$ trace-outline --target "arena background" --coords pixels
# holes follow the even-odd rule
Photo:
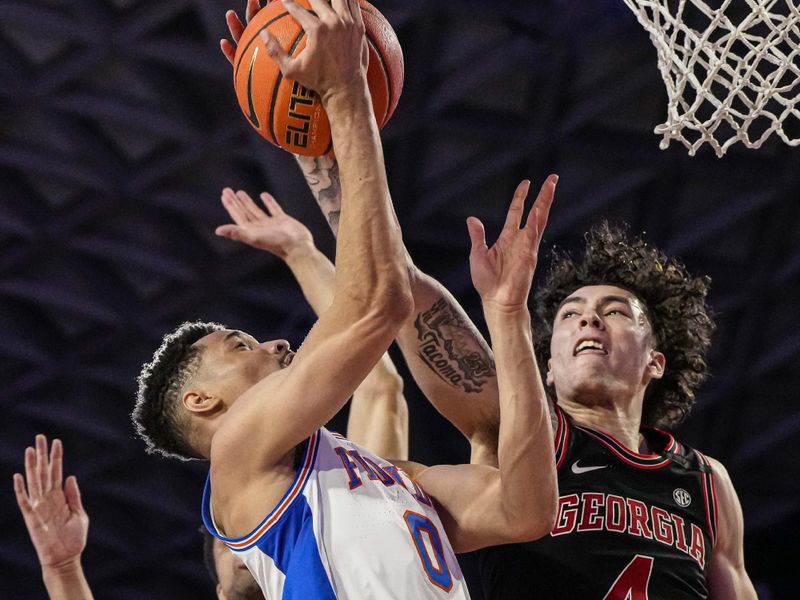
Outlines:
[[[185,319],[215,319],[265,338],[279,335],[299,344],[313,319],[287,269],[275,258],[213,236],[213,228],[227,220],[218,198],[222,186],[273,191],[290,213],[309,223],[321,247],[330,255],[334,243],[291,157],[268,145],[251,130],[235,104],[229,66],[217,49],[227,3],[211,0],[2,0],[0,27],[0,343],[2,430],[0,441],[0,598],[44,598],[36,557],[13,499],[11,473],[22,469],[22,452],[39,431],[65,440],[66,473],[77,474],[91,522],[85,567],[97,598],[213,598],[213,588],[203,570],[197,525],[205,465],[174,463],[146,455],[129,422],[136,375],[166,332]],[[525,176],[538,182],[552,170],[562,175],[545,245],[574,246],[589,223],[603,217],[626,221],[656,244],[682,256],[692,271],[713,276],[712,302],[720,318],[711,359],[713,374],[680,438],[726,463],[744,507],[746,563],[762,599],[798,597],[789,556],[796,556],[800,530],[798,360],[800,352],[800,153],[773,140],[757,152],[736,147],[721,161],[706,147],[693,159],[678,145],[661,152],[652,128],[664,119],[666,98],[648,36],[620,0],[509,2],[379,0],[376,4],[395,26],[405,52],[406,82],[398,110],[383,136],[392,192],[409,248],[421,266],[445,282],[478,321],[482,313],[468,277],[465,216],[479,215],[495,233],[515,183]],[[464,460],[467,446],[408,382],[412,458],[424,462]]]

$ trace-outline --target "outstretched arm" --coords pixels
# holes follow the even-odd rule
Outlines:
[[[414,314],[404,324],[397,337],[398,344],[417,384],[432,404],[471,441],[473,463],[496,465],[497,439],[499,423],[499,412],[494,358],[487,342],[449,291],[432,277],[413,266],[410,273],[411,288],[415,304]],[[338,166],[334,157],[318,157],[296,156],[297,161],[316,200],[333,233],[337,236],[341,196]]]
[[[13,476],[15,495],[29,534],[37,553],[45,585],[51,600],[89,600],[93,598],[81,565],[81,556],[86,545],[89,520],[83,508],[76,478],[70,475],[62,485],[63,448],[59,439],[54,440],[48,457],[47,439],[42,435],[36,435],[35,448],[28,447],[25,452],[25,477],[18,473]]]
[[[719,517],[718,535],[709,566],[708,577],[710,596],[715,600],[732,600],[736,599],[755,600],[757,596],[753,585],[745,569],[743,546],[743,519],[741,507],[735,490],[726,469],[716,460],[710,459],[715,479]]]
[[[546,397],[534,354],[527,301],[538,256],[538,250],[553,198],[557,177],[551,175],[543,185],[536,201],[522,227],[524,205],[530,182],[522,182],[517,188],[502,231],[496,243],[490,248],[486,245],[483,224],[472,216],[468,221],[471,242],[470,265],[473,282],[480,296],[496,355],[500,413],[498,469],[480,465],[436,466],[420,472],[417,479],[439,504],[443,523],[457,553],[486,546],[533,539],[549,533],[555,518],[557,499],[557,486],[552,433]]]
[[[417,384],[432,404],[471,441],[472,463],[497,465],[497,441],[499,422],[498,396],[494,360],[491,349],[454,297],[438,281],[417,269],[408,256],[410,283],[415,305],[414,313],[404,323],[397,337],[397,341]],[[327,156],[315,157],[295,156],[316,201],[334,234],[338,237],[342,197],[339,164],[335,158]],[[245,26],[234,11],[228,11],[226,18],[232,39],[220,41],[223,53],[232,64],[236,45]],[[259,0],[248,0],[245,16],[248,22],[260,8]]]
[[[255,383],[232,404],[213,436],[210,452],[212,487],[224,497],[232,498],[230,507],[215,506],[222,511],[220,526],[230,534],[249,531],[262,515],[263,503],[251,499],[262,496],[295,447],[325,424],[339,411],[388,348],[413,306],[399,227],[389,195],[380,139],[371,104],[366,76],[368,50],[360,7],[356,0],[310,0],[311,11],[290,0],[282,0],[282,5],[304,30],[307,42],[303,50],[292,57],[266,29],[259,33],[264,49],[286,78],[293,79],[308,89],[316,91],[329,118],[332,138],[341,167],[342,205],[337,252],[338,263],[332,303],[314,325],[290,364]],[[264,422],[270,423],[270,436],[263,436]]]
[[[246,192],[225,188],[222,193],[222,202],[234,223],[217,227],[216,234],[269,252],[283,260],[290,268],[309,303],[318,316],[330,306],[333,299],[335,276],[334,265],[316,247],[311,233],[303,224],[286,213],[274,197],[265,192],[260,196],[266,210],[261,210]],[[355,391],[352,397],[346,436],[350,439],[382,457],[404,460],[408,459],[408,408],[403,392],[403,383],[387,352]]]

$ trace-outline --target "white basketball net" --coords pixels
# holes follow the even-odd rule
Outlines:
[[[657,50],[659,67],[668,93],[668,120],[655,128],[655,133],[664,136],[659,146],[665,150],[673,139],[683,142],[692,156],[703,143],[709,143],[720,157],[737,141],[750,148],[759,148],[772,133],[776,133],[787,145],[800,145],[800,111],[797,106],[800,92],[800,14],[797,0],[717,0],[715,9],[703,0],[624,0],[648,32]]]

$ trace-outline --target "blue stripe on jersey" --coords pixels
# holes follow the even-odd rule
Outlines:
[[[291,484],[281,499],[270,512],[249,534],[236,538],[226,537],[219,532],[215,526],[211,512],[211,487],[210,470],[207,476],[203,492],[201,504],[201,514],[203,522],[209,532],[215,537],[228,544],[241,542],[254,535],[267,522],[275,519],[279,522],[287,508],[286,503],[290,495],[294,494],[294,498],[287,505],[297,501],[302,497],[302,492],[315,463],[319,449],[319,430],[309,438],[309,443],[302,462],[303,467],[298,469]],[[242,551],[256,545],[259,538],[255,538],[245,547],[236,547],[231,549],[235,551]],[[274,521],[271,526],[275,525]]]
[[[281,518],[256,544],[259,549],[272,558],[276,566],[286,576],[282,600],[336,600],[336,596],[323,566],[319,553],[313,527],[313,514],[303,496],[291,505]]]

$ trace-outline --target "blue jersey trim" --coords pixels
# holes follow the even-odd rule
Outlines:
[[[271,558],[277,567],[285,576],[282,600],[336,600],[336,596],[320,556],[313,524],[313,512],[303,496],[301,502],[293,502],[291,506],[281,518],[279,522],[260,538],[256,545],[259,550]]]
[[[222,541],[228,543],[238,543],[250,537],[260,529],[274,516],[277,511],[282,510],[284,514],[280,515],[275,525],[281,522],[286,512],[297,502],[298,498],[302,498],[302,493],[309,476],[315,465],[319,447],[320,432],[318,431],[309,439],[309,443],[301,463],[302,467],[298,469],[292,482],[280,500],[264,519],[246,535],[239,537],[227,537],[218,532],[211,517],[211,494],[210,471],[207,476],[202,497],[201,512],[204,525],[211,534]],[[267,529],[249,545],[231,549],[235,551],[242,551],[251,548],[271,530]],[[287,507],[284,503],[291,494],[296,495]],[[309,452],[314,453],[309,457]]]

